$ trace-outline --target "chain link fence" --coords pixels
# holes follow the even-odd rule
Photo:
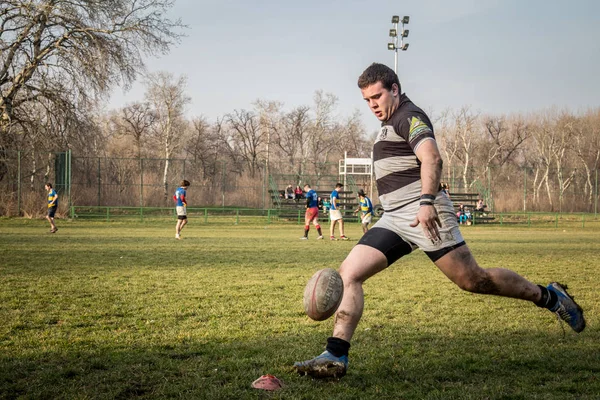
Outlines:
[[[268,169],[264,165],[254,177],[239,174],[232,164],[221,162],[208,173],[202,167],[202,163],[183,159],[80,157],[70,152],[38,152],[16,151],[0,153],[0,214],[6,216],[33,216],[45,213],[45,200],[44,183],[52,182],[59,195],[59,212],[68,215],[70,206],[172,207],[172,195],[183,178],[191,182],[189,193],[190,205],[198,207],[236,207],[266,209],[273,208],[273,192],[285,189],[288,184],[299,185],[308,182],[319,190],[330,191],[335,180],[345,182],[338,174],[337,163],[323,164],[310,174],[294,173],[291,165],[271,163]],[[472,193],[484,199],[490,212],[508,212],[597,213],[599,196],[599,170],[586,171],[581,169],[537,169],[506,166],[500,168],[445,165],[442,179],[450,186],[450,193]],[[353,191],[357,186],[366,187],[367,181],[363,182],[357,177],[347,177],[347,189]],[[376,187],[372,197],[377,198]]]

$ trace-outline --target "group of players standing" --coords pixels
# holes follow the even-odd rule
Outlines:
[[[307,184],[304,187],[306,203],[304,234],[300,239],[307,240],[311,222],[317,230],[318,234],[317,240],[322,240],[323,238],[321,227],[318,221],[319,210],[318,205],[318,193]],[[331,221],[330,228],[330,240],[334,241],[338,240],[335,236],[335,226],[339,221],[339,226],[340,240],[349,240],[344,233],[344,225],[342,209],[340,207],[340,192],[343,187],[342,183],[337,183],[331,194],[331,205],[329,211],[329,217]],[[353,213],[361,212],[361,221],[363,232],[366,233],[374,215],[372,202],[365,194],[364,190],[360,189],[357,193],[359,200],[359,206]]]

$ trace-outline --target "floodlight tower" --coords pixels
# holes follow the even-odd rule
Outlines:
[[[393,28],[389,30],[389,35],[392,39],[392,42],[388,43],[388,50],[393,50],[395,53],[395,65],[394,70],[397,75],[398,63],[398,49],[405,51],[408,49],[409,45],[408,43],[404,43],[404,38],[408,37],[409,30],[403,27],[409,23],[410,17],[405,15],[400,21],[399,16],[395,15],[392,19]],[[402,30],[398,35],[398,24],[401,23]]]

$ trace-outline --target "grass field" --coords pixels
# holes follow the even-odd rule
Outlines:
[[[355,242],[316,241],[313,229],[310,241],[300,241],[301,225],[263,225],[203,224],[191,221],[181,242],[174,239],[174,222],[150,223],[58,221],[59,233],[47,234],[48,224],[38,220],[3,219],[0,228],[0,398],[93,399],[158,398],[213,399],[600,399],[600,336],[599,332],[600,228],[545,229],[486,226],[465,227],[463,231],[480,264],[510,268],[543,285],[554,279],[568,284],[587,314],[588,327],[582,334],[562,330],[554,315],[532,305],[514,300],[468,294],[455,287],[418,251],[365,283],[366,309],[352,344],[349,374],[340,381],[316,381],[296,375],[290,368],[294,361],[311,358],[322,351],[333,321],[313,322],[302,313],[302,294],[305,283],[316,270],[326,267],[337,268]],[[286,388],[273,394],[251,389],[251,381],[268,372],[282,379]],[[359,226],[353,223],[348,230],[350,238],[359,238]]]

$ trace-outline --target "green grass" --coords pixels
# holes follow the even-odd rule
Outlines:
[[[332,328],[332,320],[319,323],[309,320],[302,311],[302,294],[305,283],[316,270],[326,267],[337,268],[354,243],[316,241],[314,229],[308,242],[298,240],[303,227],[291,224],[265,225],[204,224],[191,219],[182,242],[174,239],[174,223],[58,221],[59,233],[51,235],[43,221],[2,219],[0,223],[0,398],[33,398],[122,399],[126,398],[247,399],[598,399],[600,395],[599,272],[598,240],[600,228],[539,229],[523,227],[475,226],[462,229],[480,265],[511,268],[534,282],[565,281],[587,313],[588,329],[578,336],[568,328],[565,336],[552,313],[516,300],[474,295],[459,290],[440,273],[421,252],[415,252],[365,283],[366,309],[352,344],[349,374],[340,381],[317,381],[295,375],[290,367],[294,361],[310,358],[321,352]],[[284,380],[284,390],[271,394],[250,388],[251,381],[268,372]],[[347,232],[352,239],[360,236],[358,224],[351,224]]]

